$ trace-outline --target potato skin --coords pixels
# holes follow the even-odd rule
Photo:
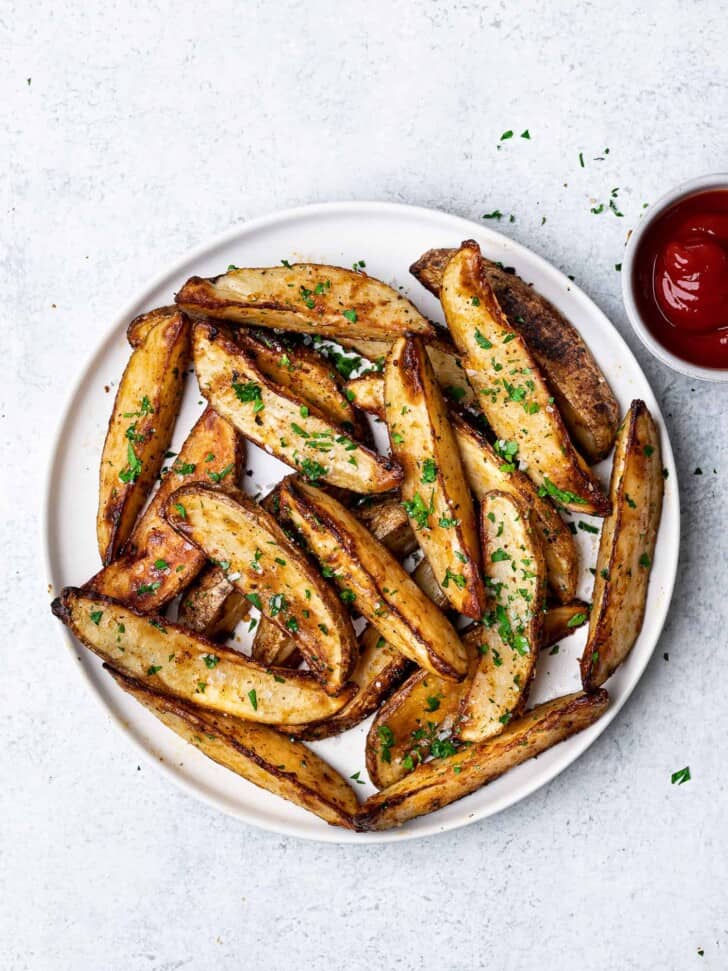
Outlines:
[[[516,274],[484,258],[484,273],[511,326],[522,334],[550,386],[569,432],[584,457],[593,464],[606,457],[613,446],[619,422],[619,406],[609,385],[585,342],[575,327],[547,300]],[[439,297],[444,268],[455,251],[451,249],[434,249],[427,252],[410,267],[410,271],[430,292]]]
[[[181,596],[177,620],[183,626],[216,641],[224,641],[231,637],[237,625],[248,612],[249,603],[227,578],[224,570],[218,564],[208,563]]]
[[[186,370],[190,355],[190,323],[187,316],[175,309],[167,312],[156,311],[143,340],[133,350],[118,387],[100,461],[97,533],[99,551],[104,566],[113,561],[127,540],[161,469],[180,407]]]
[[[588,640],[581,661],[582,682],[586,690],[593,690],[603,684],[627,657],[641,631],[646,607],[649,579],[661,514],[664,485],[659,433],[644,401],[634,400],[631,405],[617,438],[610,490],[613,512],[605,521],[600,539]]]

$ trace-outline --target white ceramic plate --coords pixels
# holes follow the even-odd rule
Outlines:
[[[99,568],[95,534],[98,464],[116,384],[129,354],[124,331],[129,320],[142,311],[171,302],[173,294],[190,275],[214,276],[229,265],[276,265],[282,258],[346,265],[365,259],[367,272],[403,289],[428,317],[441,319],[439,304],[408,274],[408,265],[430,246],[456,246],[464,238],[476,237],[488,257],[512,265],[578,327],[604,371],[624,411],[635,396],[644,399],[661,427],[664,462],[669,474],[643,630],[629,658],[608,683],[612,704],[606,715],[594,726],[455,804],[391,832],[358,834],[328,826],[316,817],[257,788],[203,757],[122,692],[102,670],[99,661],[58,625],[93,692],[152,763],[193,794],[245,821],[282,834],[335,842],[385,842],[444,832],[496,813],[535,791],[572,763],[609,724],[634,689],[656,645],[667,614],[677,568],[679,541],[679,501],[674,461],[658,405],[642,371],[621,337],[592,301],[560,272],[524,247],[483,226],[441,212],[387,203],[342,203],[306,207],[251,221],[197,250],[142,289],[119,316],[78,377],[62,418],[48,470],[45,529],[48,577],[55,594],[65,585],[80,584]],[[542,654],[531,701],[538,702],[579,688],[578,660],[585,640],[584,629],[564,641],[557,655]],[[364,743],[368,722],[342,736],[317,743],[315,748],[347,777],[359,771],[365,780]],[[285,473],[285,467],[254,446],[248,446],[249,490],[271,485]],[[593,579],[588,569],[596,563],[597,537],[578,531],[583,561],[580,595],[588,600]],[[173,448],[177,447],[202,405],[194,377],[190,378]],[[367,779],[358,794],[363,798],[374,791]],[[598,469],[607,482],[609,462]]]

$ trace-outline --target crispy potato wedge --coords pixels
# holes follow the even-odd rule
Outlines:
[[[337,772],[310,749],[266,726],[196,708],[168,695],[150,689],[147,685],[106,664],[107,669],[119,686],[152,712],[161,722],[208,757],[250,782],[306,809],[333,825],[353,828],[352,820],[359,804],[350,786]]]
[[[153,688],[173,695],[197,706],[268,724],[306,722],[327,717],[345,705],[357,690],[350,685],[336,697],[328,695],[309,672],[264,668],[230,648],[218,645],[161,617],[144,615],[106,597],[67,587],[52,605],[53,612],[85,646],[115,668]]]
[[[226,569],[228,578],[262,614],[295,639],[315,676],[330,693],[335,694],[345,687],[357,659],[357,642],[349,616],[332,588],[324,582],[310,561],[288,538],[276,520],[259,505],[241,492],[232,497],[201,484],[179,488],[169,499],[165,513],[168,521],[178,532]]]
[[[588,621],[591,609],[590,605],[579,600],[575,600],[568,604],[553,606],[549,607],[544,614],[541,642],[542,649],[550,648],[563,639],[571,635]]]
[[[525,707],[541,644],[545,582],[545,562],[537,532],[532,528],[529,508],[505,493],[493,492],[485,496],[481,505],[481,528],[485,577],[493,601],[483,619],[478,661],[461,702],[458,724],[459,735],[463,741],[478,742],[499,733],[511,719],[519,716]]]
[[[465,407],[481,409],[477,397],[470,385],[456,349],[447,331],[442,328],[437,328],[437,336],[427,342],[426,350],[435,375],[444,395],[448,400]],[[391,341],[341,341],[342,345],[361,354],[368,360],[376,363],[383,368],[384,363],[392,345]],[[368,372],[360,377],[352,379],[347,383],[347,389],[357,395],[361,389],[362,394],[366,394],[369,381],[383,380],[379,372]],[[372,410],[355,400],[355,404],[366,411]]]
[[[609,512],[609,502],[598,481],[572,444],[557,408],[553,406],[551,393],[522,336],[510,326],[497,301],[484,273],[480,251],[477,243],[467,240],[449,261],[443,274],[441,301],[452,336],[461,354],[471,386],[477,391],[482,410],[499,439],[517,444],[521,460],[526,463],[528,474],[545,494],[549,494],[570,510],[603,516]]]
[[[452,415],[451,420],[456,436],[467,479],[476,497],[480,502],[489,491],[503,491],[532,510],[533,523],[539,534],[546,563],[548,582],[553,593],[561,602],[570,602],[575,596],[578,577],[578,550],[572,534],[550,501],[541,496],[531,480],[517,468],[507,453],[507,443],[500,441],[495,444],[502,451],[499,456],[480,434],[460,416]]]
[[[414,552],[418,546],[417,540],[413,532],[400,498],[387,498],[368,500],[356,510],[358,516],[374,537],[396,556],[403,558]]]
[[[193,332],[193,347],[195,366],[202,393],[216,410],[227,419],[245,436],[312,480],[323,480],[359,493],[385,492],[397,486],[401,478],[401,470],[391,461],[352,439],[342,426],[334,423],[320,411],[269,379],[256,364],[251,354],[238,347],[231,338],[208,322],[197,322]]]
[[[282,630],[266,617],[261,615],[256,630],[251,651],[252,658],[263,666],[274,666],[296,668],[301,662],[302,658],[297,643],[289,633]]]
[[[98,548],[104,565],[111,563],[128,538],[160,471],[179,410],[190,353],[190,323],[186,315],[175,309],[165,313],[160,312],[141,343],[133,350],[119,385],[103,449],[100,466],[97,529]]]
[[[533,482],[522,472],[517,469],[515,462],[505,454],[499,456],[481,434],[456,411],[451,411],[450,420],[457,442],[467,481],[478,501],[489,491],[498,490],[506,492],[523,501],[531,508],[535,517],[534,522],[540,534],[546,560],[548,579],[553,594],[562,602],[568,603],[575,597],[578,575],[578,551],[571,533],[548,498],[542,498]],[[378,375],[349,382],[349,387],[362,388],[362,393],[357,392],[357,405],[364,410],[384,417],[384,381]],[[503,452],[508,443],[499,441],[497,445]]]
[[[163,517],[163,510],[169,497],[180,485],[194,481],[213,483],[221,490],[234,489],[242,474],[245,457],[245,443],[229,423],[208,407],[197,421],[169,470],[164,475],[157,491],[136,525],[120,556],[89,580],[85,588],[123,602],[140,611],[157,612],[191,583],[207,562],[205,555],[172,528]]]
[[[215,318],[241,324],[252,323],[269,328],[314,334],[324,337],[383,338],[391,340],[401,334],[411,332],[433,337],[435,328],[417,310],[411,302],[391,287],[365,274],[329,265],[300,263],[289,266],[236,269],[210,279],[191,277],[176,296],[177,305],[192,315]]]
[[[466,672],[467,658],[461,642],[449,621],[421,591],[388,550],[372,536],[356,518],[330,496],[295,477],[285,479],[281,495],[282,512],[288,516],[324,569],[331,571],[344,599],[355,607],[393,646],[421,666],[454,680],[460,680]]]
[[[577,693],[558,698],[536,707],[520,718],[509,723],[500,735],[462,749],[450,758],[436,759],[421,765],[404,778],[372,796],[364,803],[355,822],[359,830],[380,830],[395,827],[424,814],[435,811],[475,791],[511,769],[592,725],[608,707],[608,693],[602,689],[592,694]]]
[[[250,330],[240,328],[235,333],[236,344],[252,354],[259,369],[274,382],[322,412],[330,419],[341,426],[354,436],[368,443],[370,431],[367,423],[349,400],[345,392],[343,380],[329,362],[314,350],[300,342],[286,341],[272,332],[260,329]]]
[[[579,450],[590,463],[598,462],[610,453],[619,423],[619,407],[613,392],[579,332],[553,305],[516,274],[489,260],[482,258],[483,272],[511,327],[521,334],[553,392],[557,405],[572,438]],[[439,297],[445,267],[456,251],[449,249],[434,249],[424,254],[409,270],[431,292]]]
[[[582,681],[586,690],[592,690],[605,682],[629,654],[642,628],[650,574],[661,514],[664,486],[659,433],[644,401],[634,400],[617,436],[610,490],[613,512],[605,521],[600,539],[588,640],[581,662]]]
[[[385,367],[385,412],[394,457],[405,471],[401,491],[404,507],[422,550],[453,608],[466,616],[479,619],[485,608],[485,590],[481,577],[481,561],[475,512],[463,469],[457,443],[449,422],[447,409],[422,342],[418,338],[402,337],[394,343]]]
[[[239,590],[227,579],[226,572],[217,564],[209,563],[202,570],[190,586],[183,593],[179,607],[177,621],[186,628],[199,633],[215,641],[225,641],[232,635],[237,625],[248,613],[250,604]]]
[[[301,725],[278,726],[280,731],[303,739],[316,740],[340,734],[354,727],[375,712],[383,700],[401,681],[411,666],[410,662],[384,639],[375,628],[368,626],[362,636],[359,660],[352,676],[352,681],[359,686],[359,691],[347,705],[331,718],[305,726]]]
[[[399,780],[430,755],[432,750],[443,752],[453,749],[449,736],[455,724],[463,694],[469,683],[469,677],[458,685],[421,668],[412,673],[397,691],[380,707],[368,732],[365,748],[367,772],[376,788],[384,788]],[[481,629],[474,628],[462,635],[462,642],[466,650],[470,674],[477,663]]]

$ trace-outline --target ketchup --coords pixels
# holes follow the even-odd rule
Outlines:
[[[685,360],[705,367],[728,368],[728,189],[698,192],[683,199],[654,219],[641,238],[634,260],[634,294],[637,307],[653,336],[670,351]]]

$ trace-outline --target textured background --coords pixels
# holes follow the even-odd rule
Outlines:
[[[217,2],[203,8],[162,2],[0,4],[2,216],[0,410],[3,456],[0,608],[4,622],[0,810],[0,968],[24,969],[331,968],[660,969],[727,967],[725,730],[720,720],[728,607],[725,593],[726,387],[693,384],[653,363],[627,330],[614,266],[644,205],[683,178],[728,168],[726,9],[722,3],[433,3]],[[646,369],[665,411],[681,474],[684,540],[673,611],[653,662],[621,716],[578,763],[545,789],[500,817],[426,842],[356,849],[303,843],[250,829],[195,802],[144,765],[85,691],[48,615],[45,581],[38,568],[40,489],[53,428],[79,360],[140,283],[185,251],[236,222],[289,205],[349,198],[397,200],[439,207],[476,219],[495,208],[516,218],[498,226],[570,273],[615,322]],[[589,212],[616,187],[623,217]],[[670,773],[689,763],[694,779],[684,787],[670,786]],[[497,146],[507,128],[517,137]]]

